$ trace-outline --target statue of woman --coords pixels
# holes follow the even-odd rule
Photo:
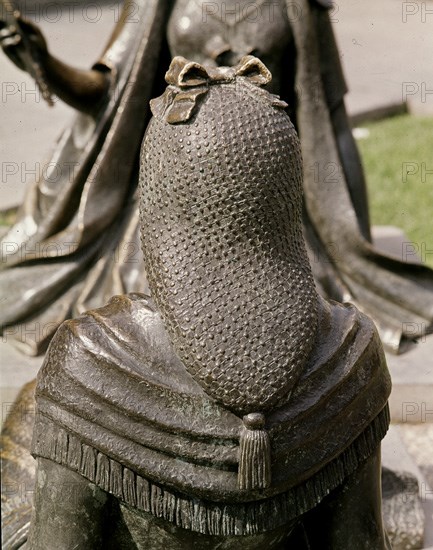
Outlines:
[[[366,189],[360,162],[344,106],[345,85],[328,14],[329,2],[322,0],[273,1],[215,0],[139,0],[127,3],[102,58],[88,71],[75,70],[55,58],[48,50],[43,37],[34,25],[18,19],[21,30],[38,54],[47,88],[79,111],[73,125],[61,135],[51,162],[55,162],[62,177],[54,182],[42,178],[28,191],[17,220],[3,241],[14,244],[3,259],[0,283],[4,296],[0,325],[19,335],[15,327],[29,319],[46,327],[34,342],[20,342],[32,355],[42,352],[58,325],[66,318],[106,302],[114,294],[148,290],[139,244],[136,191],[139,147],[147,125],[149,99],[163,88],[163,72],[173,55],[182,55],[209,66],[232,65],[248,53],[262,58],[273,74],[273,83],[268,87],[288,102],[290,115],[300,134],[304,160],[305,215],[304,225],[317,286],[323,295],[341,301],[351,301],[374,318],[384,344],[397,352],[407,326],[430,330],[433,320],[433,275],[427,267],[404,262],[378,253],[371,244]],[[4,50],[18,66],[24,67],[23,44],[7,26],[0,33]]]
[[[164,94],[151,102],[152,113],[140,155],[140,224],[143,237],[143,254],[152,297],[136,293],[113,297],[108,304],[62,324],[51,343],[38,378],[32,452],[37,460],[34,507],[27,547],[36,550],[56,548],[86,548],[247,550],[297,548],[344,550],[348,547],[389,549],[381,518],[380,471],[380,443],[390,423],[387,401],[391,387],[382,346],[373,322],[351,305],[327,302],[317,293],[302,233],[302,162],[300,144],[282,100],[262,89],[272,76],[255,56],[245,56],[235,66],[212,68],[176,56],[171,63]]]

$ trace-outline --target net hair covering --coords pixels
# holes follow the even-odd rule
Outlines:
[[[205,67],[175,57],[166,78],[170,85],[163,97],[152,101],[153,119],[150,123],[142,149],[141,184],[141,218],[143,249],[152,294],[165,322],[175,348],[187,369],[212,397],[240,416],[268,410],[289,393],[296,382],[313,344],[317,325],[317,297],[303,241],[301,221],[302,167],[299,141],[282,102],[259,87],[270,81],[270,73],[258,59],[248,56],[235,68],[215,69],[208,74]]]
[[[302,164],[299,140],[290,119],[284,111],[285,103],[262,89],[272,77],[261,61],[246,55],[236,67],[209,69],[180,57],[174,59],[166,76],[169,86],[162,97],[152,101],[153,120],[149,124],[142,150],[141,167],[141,223],[144,258],[152,294],[165,322],[175,350],[190,373],[211,397],[244,418],[244,436],[241,440],[239,481],[241,486],[267,486],[270,481],[270,451],[263,413],[288,396],[296,383],[313,345],[317,326],[317,296],[303,241],[301,221]]]

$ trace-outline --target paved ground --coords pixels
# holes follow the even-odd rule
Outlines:
[[[343,65],[350,90],[347,99],[348,111],[353,114],[408,99],[416,103],[418,108],[433,109],[433,37],[432,29],[433,21],[433,4],[432,0],[411,2],[394,0],[336,0],[333,14],[334,26],[340,48]]]

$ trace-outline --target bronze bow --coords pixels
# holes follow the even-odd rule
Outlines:
[[[158,98],[151,100],[150,104],[153,115],[158,118],[162,118],[170,124],[174,124],[189,121],[198,103],[199,98],[204,97],[211,85],[227,83],[231,83],[239,79],[246,85],[253,89],[257,94],[277,107],[284,108],[288,105],[276,96],[268,93],[260,89],[271,81],[272,77],[271,73],[259,59],[250,55],[243,57],[237,65],[232,67],[207,67],[179,56],[173,59],[165,76],[168,86],[163,95]]]

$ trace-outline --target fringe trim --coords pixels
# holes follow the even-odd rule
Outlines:
[[[389,410],[387,405],[357,439],[335,459],[326,465],[310,478],[286,492],[261,501],[231,504],[209,502],[170,491],[151,482],[91,447],[83,443],[75,436],[56,426],[54,434],[47,434],[45,426],[39,423],[40,437],[34,437],[35,445],[33,454],[56,462],[76,471],[92,482],[133,508],[163,519],[179,527],[206,535],[225,536],[240,536],[257,534],[275,529],[282,526],[316,506],[328,494],[342,483],[346,477],[353,473],[361,463],[371,456],[386,433],[389,425]]]

